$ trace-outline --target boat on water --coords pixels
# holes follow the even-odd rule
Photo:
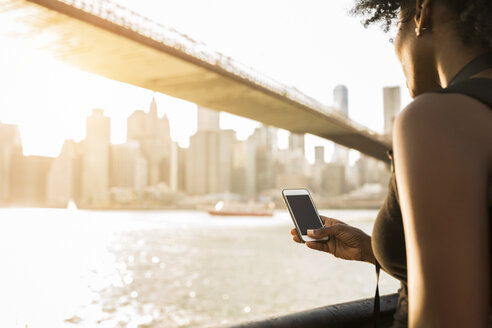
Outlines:
[[[67,204],[67,209],[73,211],[78,210],[78,208],[76,204],[73,200],[69,200],[69,202]]]
[[[207,208],[206,210],[210,215],[219,216],[250,216],[269,217],[273,216],[275,207],[274,203],[266,203],[268,204],[251,202],[245,203],[241,203],[237,202],[233,203],[226,203],[223,201],[218,201],[214,208]]]

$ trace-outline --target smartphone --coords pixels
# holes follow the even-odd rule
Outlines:
[[[323,227],[323,224],[320,218],[317,210],[307,189],[284,189],[282,192],[282,196],[290,213],[296,229],[299,238],[302,242],[311,241],[321,241],[330,239],[327,237],[320,239],[314,239],[308,236],[307,235],[307,229],[317,229]]]

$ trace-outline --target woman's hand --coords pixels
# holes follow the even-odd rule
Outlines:
[[[320,216],[324,224],[323,228],[312,230],[308,230],[308,236],[315,239],[319,239],[325,237],[329,237],[329,241],[322,241],[306,242],[306,245],[310,248],[329,253],[336,257],[348,260],[364,261],[375,264],[375,260],[371,244],[371,237],[366,234],[361,230],[338,220],[324,216]],[[302,243],[297,234],[295,227],[291,232],[294,242]]]

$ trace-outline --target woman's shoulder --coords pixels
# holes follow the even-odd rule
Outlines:
[[[419,96],[406,106],[398,116],[395,122],[395,132],[399,129],[404,129],[408,132],[414,131],[418,133],[442,134],[448,132],[454,137],[459,138],[466,136],[470,138],[477,138],[481,140],[486,140],[490,143],[492,136],[490,132],[492,127],[492,109],[484,103],[467,95],[459,93],[436,93],[430,92]]]
[[[492,110],[485,104],[475,99],[465,95],[452,93],[447,94],[427,93],[418,97],[402,110],[396,119],[393,134],[394,143],[400,143],[406,147],[418,147],[419,153],[430,160],[436,155],[446,151],[452,156],[464,160],[474,159],[488,166],[492,165]]]

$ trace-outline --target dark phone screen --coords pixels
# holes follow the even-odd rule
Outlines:
[[[307,195],[289,195],[285,196],[293,214],[302,235],[306,235],[308,229],[314,229],[321,228],[322,226],[310,197]]]

